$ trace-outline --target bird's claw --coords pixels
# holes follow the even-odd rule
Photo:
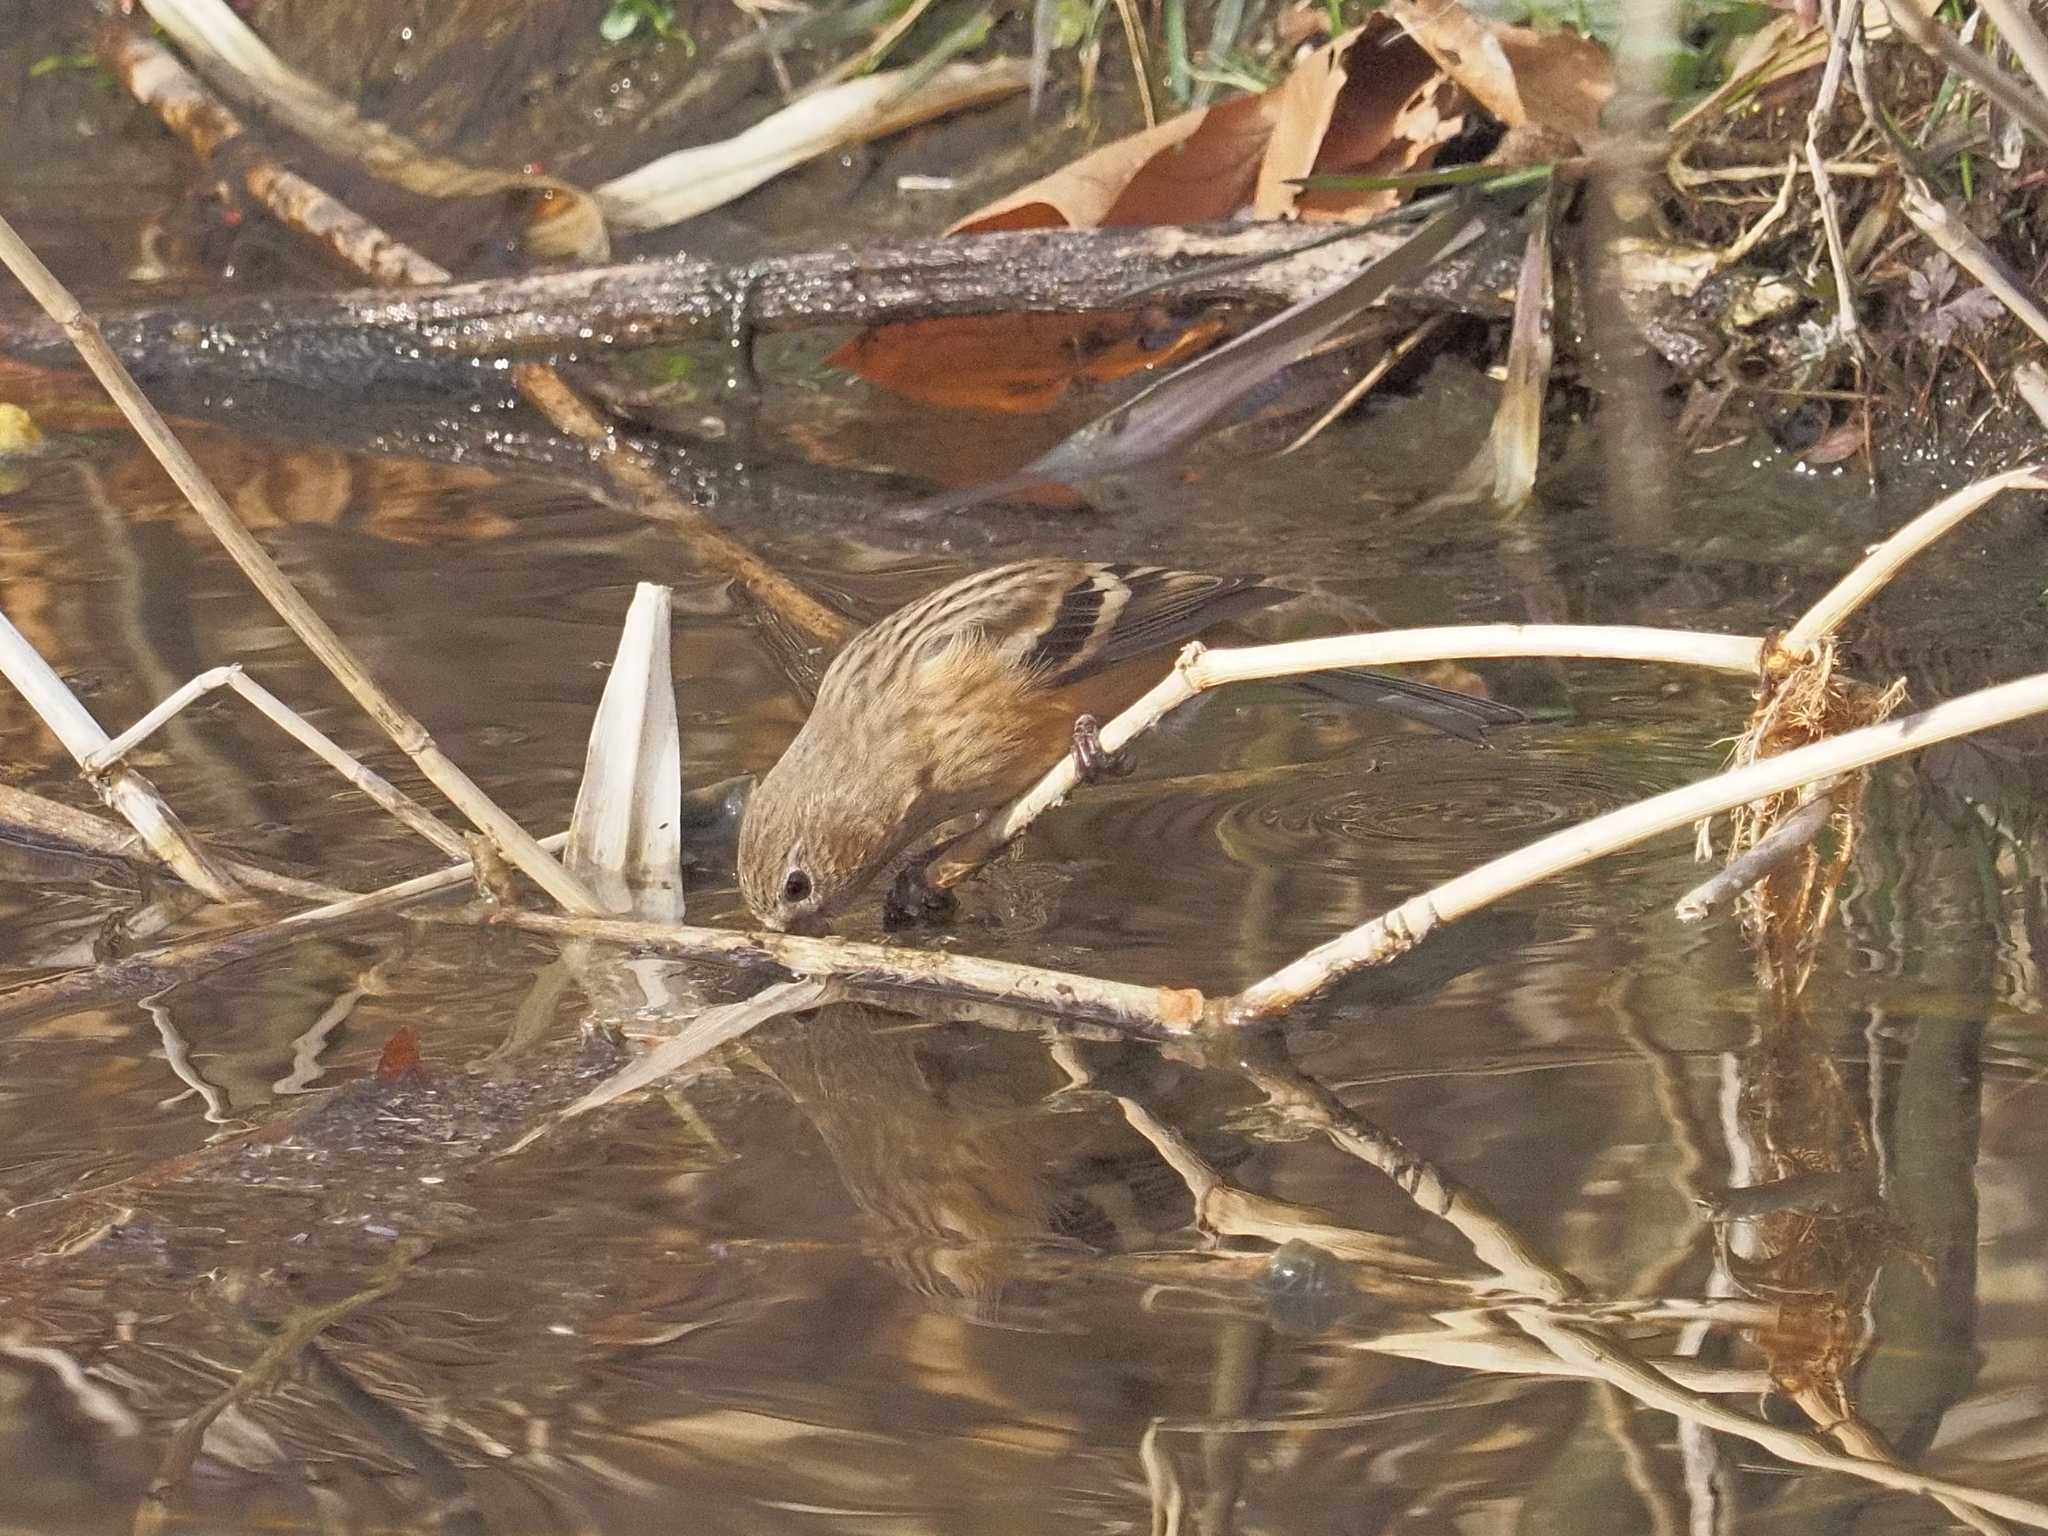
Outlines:
[[[1073,753],[1079,778],[1084,782],[1093,784],[1109,777],[1120,777],[1130,772],[1130,764],[1122,753],[1112,752],[1106,749],[1101,739],[1099,721],[1091,714],[1082,714],[1075,719],[1072,736]]]
[[[957,910],[958,900],[951,891],[934,887],[927,882],[922,865],[913,865],[902,870],[884,898],[882,917],[885,930],[892,931],[942,923],[950,919]]]

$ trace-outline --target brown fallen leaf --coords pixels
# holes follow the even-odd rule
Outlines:
[[[1280,87],[1195,110],[1107,145],[975,212],[948,233],[982,233],[1044,228],[1216,222],[1241,216],[1335,219],[1370,216],[1397,206],[1403,194],[1393,189],[1302,191],[1296,180],[1318,174],[1394,175],[1425,168],[1463,125],[1462,96],[1421,48],[1385,17],[1375,18],[1307,56]],[[1177,361],[1219,332],[1212,324],[1186,330],[1168,348],[1154,345],[1141,318],[1017,315],[908,323],[869,330],[827,360],[895,393],[945,406],[1018,413],[1047,411],[1083,379],[1103,380]]]
[[[1544,32],[1476,17],[1456,0],[1388,0],[1387,10],[1442,69],[1492,115],[1511,129],[1534,125],[1569,137],[1583,149],[1598,137],[1599,115],[1614,89],[1611,58],[1597,42],[1564,30]]]

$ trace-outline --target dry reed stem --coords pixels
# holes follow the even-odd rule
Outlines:
[[[1349,388],[1313,423],[1282,449],[1277,457],[1294,453],[1316,439],[1332,424],[1356,406],[1392,369],[1438,329],[1447,317],[1439,314],[1426,319],[1381,354],[1358,381]]]
[[[2048,37],[2044,35],[2027,8],[2014,4],[2012,0],[1981,0],[1981,9],[1997,28],[2037,90],[2048,93]]]
[[[68,337],[138,434],[222,546],[276,612],[393,741],[508,860],[571,912],[598,913],[604,907],[440,750],[423,724],[382,688],[323,618],[306,602],[254,535],[239,521],[179,439],[134,382],[83,309],[5,220],[0,218],[0,258]]]
[[[1496,1212],[1485,1198],[1410,1150],[1395,1137],[1369,1124],[1324,1085],[1299,1069],[1273,1049],[1253,1047],[1236,1066],[1289,1121],[1318,1131],[1340,1150],[1382,1172],[1424,1212],[1445,1222],[1463,1237],[1480,1260],[1494,1270],[1518,1294],[1551,1302],[1573,1301],[1582,1297],[1586,1288],[1577,1277],[1543,1259],[1523,1235]]]
[[[110,739],[102,727],[21,632],[0,612],[0,673],[8,679],[78,764],[101,798],[130,824],[153,854],[189,885],[214,901],[231,902],[243,895],[236,880],[196,842],[152,784],[137,771],[122,767],[110,773],[93,773],[86,764]]]
[[[267,155],[255,151],[238,116],[209,92],[165,49],[127,23],[109,21],[98,35],[98,53],[135,97],[156,112],[211,168],[236,177],[253,201],[276,212],[281,220],[324,247],[333,258],[380,283],[426,283],[446,280],[433,262],[388,235]]]
[[[123,861],[157,869],[168,869],[130,829],[14,786],[0,785],[0,825],[34,839],[46,840],[83,855]],[[354,893],[320,882],[303,880],[223,856],[216,861],[237,881],[250,888],[322,903],[351,898]]]
[[[460,886],[475,877],[474,861],[466,861],[360,895],[350,895],[254,928],[189,940],[140,951],[87,969],[17,986],[0,995],[0,1023],[162,990],[239,961],[272,952],[316,932],[326,931]],[[566,832],[543,840],[542,847],[552,850],[567,842]]]
[[[376,803],[452,859],[466,859],[470,851],[460,835],[436,819],[428,810],[362,763],[262,685],[248,677],[239,663],[211,669],[191,679],[120,735],[93,754],[84,766],[95,774],[115,764],[190,704],[223,686],[238,695]]]
[[[1941,742],[2048,712],[2048,672],[1965,695],[1915,715],[1856,730],[1661,794],[1547,837],[1408,900],[1386,914],[1316,948],[1233,997],[1209,1005],[1214,1021],[1239,1028],[1269,1020],[1361,969],[1382,964],[1414,946],[1431,931],[1551,876],[1721,812]]]
[[[574,917],[506,909],[479,916],[450,914],[457,921],[476,921],[557,938],[586,939],[685,958],[773,966],[801,976],[837,977],[851,985],[984,999],[1068,1017],[1095,1020],[1138,1035],[1174,1037],[1190,1034],[1201,1021],[1204,999],[1199,990],[1126,983],[1001,961],[858,941],[603,918]]]
[[[1379,632],[1262,646],[1211,650],[1196,644],[1185,650],[1169,676],[1101,729],[1105,749],[1115,753],[1203,691],[1230,683],[1277,678],[1339,668],[1383,666],[1452,659],[1553,657],[1661,662],[1699,666],[1754,678],[1763,651],[1760,639],[1625,626],[1493,624]],[[1045,812],[1059,805],[1079,782],[1078,765],[1070,753],[1053,765],[1036,785],[950,848],[930,876],[942,889],[959,883]]]
[[[1913,558],[1999,494],[2012,489],[2048,490],[2048,465],[2028,465],[1983,479],[1950,494],[1876,547],[1802,616],[1772,648],[1772,664],[1781,668],[1807,657],[1820,640],[1836,631],[1846,619],[1880,592]]]

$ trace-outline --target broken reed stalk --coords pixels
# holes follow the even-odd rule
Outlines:
[[[1231,683],[1278,678],[1325,670],[1459,659],[1554,657],[1658,662],[1698,666],[1754,678],[1764,645],[1758,638],[1628,626],[1588,626],[1503,623],[1378,632],[1261,646],[1211,650],[1196,643],[1185,649],[1168,677],[1101,729],[1106,750],[1117,752],[1169,713],[1207,690]],[[1079,782],[1078,765],[1070,753],[1052,766],[1035,786],[946,851],[930,877],[942,889],[959,883],[1044,813],[1060,804]]]
[[[1833,817],[1835,804],[1823,785],[1818,793],[1729,862],[1726,867],[1682,897],[1674,906],[1674,915],[1681,923],[1696,923],[1758,883],[1815,840]]]
[[[49,843],[79,855],[139,864],[150,869],[169,868],[132,830],[26,790],[0,784],[0,839],[15,836],[37,843]],[[319,882],[303,880],[222,856],[215,861],[235,880],[250,888],[322,903],[350,898],[353,893]]]
[[[170,695],[128,729],[95,752],[82,764],[93,775],[107,770],[194,701],[225,686],[408,827],[426,839],[451,859],[466,859],[469,851],[461,836],[434,817],[431,812],[362,763],[262,685],[247,676],[240,664],[231,664],[199,674]]]
[[[189,885],[216,902],[236,901],[242,894],[236,880],[196,842],[152,784],[137,771],[127,768],[96,772],[86,765],[110,740],[104,730],[53,669],[5,615],[0,612],[0,669],[79,765],[104,801],[127,821],[154,855]]]
[[[1811,656],[1819,642],[1836,631],[1856,611],[1877,595],[1912,559],[1998,495],[2013,489],[2048,490],[2048,466],[2028,465],[1981,480],[1952,493],[1878,545],[1817,602],[1772,646],[1773,653],[1790,663]]]
[[[1724,811],[1935,744],[2048,712],[2048,672],[1972,693],[1925,711],[1830,738],[1648,799],[1547,837],[1413,898],[1388,913],[1318,947],[1235,996],[1210,1005],[1209,1014],[1223,1024],[1242,1028],[1271,1019],[1359,970],[1384,963],[1413,947],[1431,931],[1541,880]]]
[[[212,533],[270,605],[392,740],[509,861],[568,910],[591,915],[605,910],[595,897],[548,854],[441,750],[421,722],[389,695],[298,591],[252,533],[239,520],[156,409],[141,392],[77,302],[5,220],[0,217],[0,259],[72,341],[80,355]]]
[[[854,626],[771,566],[702,511],[680,498],[655,465],[618,442],[610,425],[551,366],[532,362],[513,368],[512,379],[520,394],[560,431],[591,446],[594,462],[641,515],[679,527],[697,559],[735,579],[760,605],[813,646],[836,646],[852,636]],[[265,195],[283,184],[275,174],[261,182],[244,181],[250,192],[284,227],[311,239],[373,281],[446,284],[452,275],[309,183],[298,183],[290,201]],[[170,53],[132,27],[111,23],[101,34],[101,52],[130,89],[206,162],[210,155],[209,119],[227,111]],[[245,165],[265,159],[246,137],[236,148]],[[551,891],[570,910],[604,911],[601,905],[580,906]],[[353,234],[346,242],[330,238],[331,231],[346,227]]]
[[[1853,276],[1847,258],[1839,214],[1819,140],[1838,95],[1853,38],[1862,18],[1863,0],[1832,0],[1839,13],[1828,17],[1825,7],[1830,0],[1822,0],[1824,17],[1831,23],[1826,62],[1820,87],[1807,118],[1805,150],[1822,218],[1828,252],[1836,283],[1838,327],[1843,342],[1860,355],[1862,346],[1859,321],[1855,305]]]
[[[2008,310],[2042,340],[2048,342],[2048,314],[2034,295],[2021,285],[1998,257],[1918,176],[1904,172],[1901,210],[1920,232],[2003,303]]]
[[[314,933],[328,931],[461,886],[475,876],[474,861],[466,861],[360,895],[348,895],[261,926],[188,940],[136,952],[95,966],[11,988],[0,996],[0,1023],[44,1016],[67,1009],[145,994],[210,973],[226,965],[275,951]],[[543,849],[558,849],[567,842],[567,832],[541,840]]]

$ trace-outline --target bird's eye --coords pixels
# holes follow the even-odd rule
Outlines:
[[[782,896],[785,901],[791,903],[799,903],[805,901],[811,894],[813,888],[811,878],[801,870],[790,870],[783,883]]]

